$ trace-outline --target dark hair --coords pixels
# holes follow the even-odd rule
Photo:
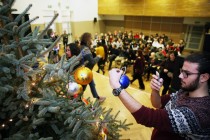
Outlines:
[[[102,45],[106,45],[105,39],[102,39],[101,42]]]
[[[204,73],[209,73],[210,75],[210,54],[205,52],[203,53],[194,53],[186,57],[185,60],[186,61],[193,63],[198,63],[198,69],[199,73],[203,74]]]
[[[206,73],[210,74],[210,53],[204,52],[202,53],[194,53],[186,57],[185,60],[186,61],[193,63],[197,63],[198,65],[198,72],[202,74]],[[208,80],[208,83],[210,89],[210,80]]]
[[[171,50],[173,51],[169,51],[169,54],[174,54],[175,58],[176,57],[178,56],[178,52],[176,51],[175,51]]]
[[[143,53],[141,49],[138,49],[137,53],[138,57],[139,55],[144,62],[145,59],[143,55]]]
[[[87,32],[85,32],[81,37],[81,39],[80,37],[81,43],[79,44],[84,45],[90,47],[91,43],[90,39],[91,41],[91,34]]]
[[[79,55],[80,51],[79,47],[76,45],[78,44],[73,43],[67,44],[66,48],[67,47],[69,47],[71,51],[72,56],[75,55],[77,55],[75,56]]]
[[[51,28],[47,30],[47,34],[50,38],[50,36],[53,32],[53,28],[52,30]]]

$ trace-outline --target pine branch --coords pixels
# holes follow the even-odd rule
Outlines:
[[[28,31],[31,27],[31,25],[27,25],[26,27],[23,27],[19,33],[19,37],[21,37],[23,39],[21,40],[26,39],[27,39],[27,37],[23,38],[25,34],[27,30]]]
[[[18,34],[22,28],[28,25],[35,20],[39,18],[38,16],[35,17],[22,24],[15,30],[14,34]]]
[[[46,33],[47,31],[55,20],[58,16],[60,14],[56,13],[58,14],[55,14],[53,18],[47,26],[40,34],[38,37],[38,39],[44,38],[43,37]]]
[[[15,22],[19,23],[17,22],[21,21],[22,17],[26,15],[25,14],[29,11],[32,6],[32,4],[30,4],[24,11],[15,18],[14,22]]]
[[[9,6],[11,5],[8,4],[4,5],[2,8],[1,6],[0,13],[2,15],[8,12],[8,9],[11,7]]]
[[[6,22],[11,22],[11,19],[8,17],[0,14],[0,19],[3,20],[8,21]]]
[[[16,25],[18,25],[18,23],[16,22],[11,22],[7,24],[3,27],[6,29],[12,29],[10,28]]]
[[[38,58],[43,56],[52,50],[57,43],[58,41],[59,43],[59,39],[60,40],[62,36],[59,36],[55,41],[52,45],[51,43],[51,45],[47,50],[43,52],[38,56],[36,57]]]

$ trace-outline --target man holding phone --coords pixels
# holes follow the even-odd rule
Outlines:
[[[209,89],[210,87],[210,55],[203,53],[197,53],[189,56],[185,58],[184,65],[180,71],[181,85],[181,89],[175,93],[168,95],[160,96],[159,92],[163,82],[162,78],[159,79],[158,72],[157,75],[153,75],[153,79],[151,81],[151,89],[152,87],[151,99],[152,105],[157,108],[155,110],[144,106],[140,103],[135,100],[131,95],[127,93],[124,89],[118,90],[119,94],[116,94],[125,106],[131,113],[133,115],[137,122],[148,127],[154,127],[151,139],[154,140],[164,140],[168,139],[172,140],[187,139],[203,139],[205,140],[210,139],[210,107],[209,109],[210,103]],[[121,74],[122,76],[123,71],[118,69],[112,69],[109,73],[109,78],[110,84],[113,90],[121,88],[119,81]]]

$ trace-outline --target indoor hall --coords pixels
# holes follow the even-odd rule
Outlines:
[[[39,100],[52,99],[51,95],[54,93],[63,93],[58,97],[68,98],[62,94],[67,91],[72,87],[79,87],[74,85],[70,85],[64,86],[61,79],[60,83],[50,76],[56,76],[62,57],[65,53],[66,46],[63,44],[76,43],[80,43],[81,35],[86,32],[90,33],[93,39],[106,37],[110,37],[108,41],[110,46],[115,40],[109,36],[117,37],[125,33],[129,36],[131,34],[133,38],[127,45],[132,49],[135,44],[141,45],[137,40],[143,40],[143,48],[148,44],[154,47],[152,43],[158,37],[166,39],[174,45],[164,44],[163,51],[167,45],[177,52],[179,57],[184,58],[196,52],[210,52],[209,46],[210,28],[210,16],[209,12],[210,4],[208,0],[200,1],[192,1],[186,0],[182,2],[157,0],[153,1],[147,0],[142,1],[118,0],[115,1],[111,0],[104,1],[100,0],[89,0],[85,1],[79,0],[48,0],[44,1],[34,0],[16,0],[12,6],[16,11],[11,10],[15,20],[20,23],[9,23],[14,21],[3,16],[7,12],[2,12],[0,17],[1,21],[1,40],[2,60],[8,60],[2,57],[4,53],[8,53],[8,57],[12,54],[19,54],[16,58],[21,60],[16,63],[9,62],[14,65],[24,61],[24,63],[14,69],[10,68],[1,69],[5,75],[1,77],[11,78],[7,73],[17,71],[19,75],[23,76],[21,80],[14,76],[10,81],[16,82],[5,82],[5,78],[1,78],[0,84],[2,93],[8,93],[14,89],[14,96],[2,94],[0,106],[4,106],[6,109],[1,108],[1,114],[3,114],[0,119],[1,132],[0,139],[10,136],[10,132],[17,132],[13,137],[17,136],[21,138],[23,134],[27,136],[38,137],[34,132],[39,132],[40,136],[51,137],[56,140],[64,130],[60,124],[57,127],[56,121],[66,119],[64,114],[72,114],[77,111],[82,111],[75,106],[71,111],[66,111],[62,102],[54,100],[49,106],[49,102],[39,102]],[[97,135],[97,139],[107,140],[109,139],[132,140],[150,140],[154,129],[137,123],[133,116],[123,104],[120,99],[112,94],[112,89],[109,82],[109,66],[110,62],[108,58],[104,67],[104,72],[97,72],[98,68],[96,63],[92,70],[95,87],[99,95],[107,98],[99,104],[103,108],[112,109],[112,112],[106,116],[111,117],[120,111],[116,119],[122,121],[126,120],[127,125],[132,123],[127,130],[115,128],[113,123],[109,129],[107,122],[101,129],[98,125],[97,119],[103,120],[106,115],[102,115],[97,118],[92,120],[94,122],[92,126],[96,125],[98,129]],[[146,107],[159,110],[152,106],[151,99],[151,88],[150,84],[152,76],[151,72],[148,79],[145,71],[142,75],[144,86],[144,90],[141,89],[137,79],[125,89],[134,99]],[[90,126],[82,127],[86,120],[77,115],[74,119],[66,121],[64,126],[72,124],[70,128],[65,128],[70,130],[71,136],[66,135],[68,138],[79,139],[84,136],[91,137],[91,134],[95,135],[95,131],[81,131]],[[40,56],[39,51],[44,53],[46,61],[42,62],[42,59],[38,59],[38,65],[42,70],[46,70],[48,74],[39,74],[36,79],[29,76],[29,80],[21,74],[26,73],[31,70],[28,66],[36,59],[27,62],[27,59],[20,59],[30,53],[38,53],[32,57]],[[89,85],[78,102],[82,104],[83,111],[89,107],[92,101],[98,100],[93,97]],[[26,21],[31,20],[38,15],[40,17],[29,24],[29,32],[33,32],[26,37],[21,33],[17,33],[23,29],[23,27],[19,28]],[[49,47],[44,39],[50,39],[52,37],[46,38],[48,32],[43,32],[46,28],[51,29],[55,46],[48,51]],[[129,60],[126,65],[127,69],[125,74],[132,80],[135,61]],[[177,72],[187,77],[192,75],[197,76],[199,72],[183,69],[177,67]],[[9,50],[19,43],[12,43],[20,41],[13,37],[17,34],[25,38],[19,38],[22,42],[27,42],[20,45],[23,49],[21,54],[19,49]],[[112,68],[118,68],[122,67],[123,63],[118,61],[113,61]],[[4,45],[9,45],[5,38],[8,31],[8,33],[11,45],[8,50],[2,47]],[[35,80],[48,79],[49,85],[41,84]],[[180,47],[180,40],[184,41],[184,47],[181,53],[179,49],[173,49]],[[58,57],[49,62],[48,52]],[[30,10],[26,12],[24,16],[18,19],[20,15],[28,6]],[[25,123],[22,122],[31,122],[21,129],[17,126]],[[49,113],[52,120],[46,123],[43,119],[43,116],[49,119]],[[33,110],[33,113],[30,112],[34,104],[40,106]],[[16,102],[16,93],[18,93],[17,99],[25,99],[21,102]],[[149,63],[145,61],[145,70],[149,67]],[[44,98],[37,97],[35,93],[39,95],[45,94]],[[118,135],[114,130],[120,134],[120,137],[111,135],[112,133]],[[0,4],[1,6],[7,1],[1,0]],[[77,97],[70,97],[69,103]],[[36,127],[39,124],[45,123],[42,127]],[[29,49],[35,43],[36,48]],[[37,69],[37,65],[32,65],[33,69]],[[43,48],[36,43],[43,43]],[[41,67],[48,64],[47,69]],[[87,111],[95,111],[93,107]],[[33,129],[28,136],[29,132],[24,131]],[[6,66],[3,61],[0,66]],[[60,70],[59,75],[66,70]],[[44,75],[48,75],[48,78],[44,79]],[[162,94],[163,86],[160,91],[160,95]],[[58,112],[61,107],[64,111]],[[90,46],[93,51],[95,46]],[[19,128],[23,133],[18,133]],[[208,137],[210,133],[205,131]],[[43,33],[46,34],[42,36],[38,36]],[[24,70],[18,72],[19,68]],[[9,99],[13,98],[15,103]],[[202,137],[204,134],[197,134]],[[52,19],[56,18],[51,24]],[[66,40],[62,35],[65,34]],[[9,5],[4,8],[10,8]],[[159,43],[158,47],[163,44]],[[33,91],[29,93],[29,89]],[[54,135],[48,135],[49,133]],[[192,138],[195,138],[193,134]]]

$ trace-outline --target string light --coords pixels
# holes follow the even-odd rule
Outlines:
[[[96,122],[96,126],[98,129],[99,125],[99,122]]]
[[[14,120],[12,119],[8,120],[11,122]]]
[[[34,82],[30,84],[33,86],[35,86],[36,83]]]
[[[104,132],[102,128],[101,137],[102,135],[102,140],[107,140],[107,136]]]
[[[27,104],[26,103],[25,108],[28,108],[30,106]]]
[[[5,127],[5,124],[2,124],[2,127]]]

